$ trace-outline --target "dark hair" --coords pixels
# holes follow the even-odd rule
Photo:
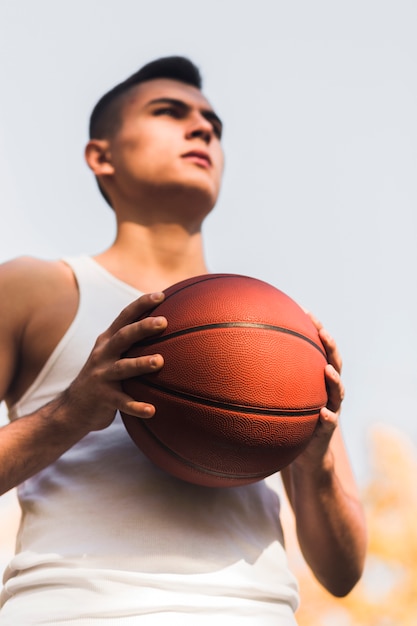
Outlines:
[[[179,56],[171,56],[157,59],[145,65],[135,73],[102,96],[95,106],[90,117],[89,130],[89,137],[100,139],[110,135],[116,131],[121,121],[121,113],[124,93],[146,81],[161,78],[168,78],[194,86],[201,90],[202,84],[202,78],[199,70],[189,59]]]

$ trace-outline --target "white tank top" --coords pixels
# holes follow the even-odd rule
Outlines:
[[[278,475],[246,487],[210,489],[196,486],[177,480],[155,467],[132,443],[118,415],[110,428],[89,434],[52,464],[17,487],[22,513],[16,553],[5,573],[1,599],[0,626],[51,624],[126,626],[165,626],[212,625],[215,619],[227,619],[229,626],[292,626],[296,623],[293,615],[298,603],[297,583],[288,568],[279,516],[280,508],[278,493],[280,486]],[[79,287],[80,300],[77,315],[35,381],[10,412],[10,419],[14,420],[39,408],[67,387],[84,364],[99,333],[105,330],[124,307],[141,294],[116,278],[89,257],[66,259],[74,273]]]

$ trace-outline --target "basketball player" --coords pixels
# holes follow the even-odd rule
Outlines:
[[[1,599],[0,626],[52,624],[92,625],[208,625],[224,618],[230,626],[294,625],[298,601],[297,584],[288,568],[279,516],[278,476],[242,488],[208,489],[184,483],[159,470],[138,451],[121,424],[119,410],[142,419],[153,419],[154,407],[130,398],[122,391],[121,380],[155,371],[164,366],[160,355],[126,360],[121,356],[130,345],[167,327],[166,319],[152,316],[152,308],[164,298],[160,291],[177,281],[206,272],[200,225],[217,200],[223,170],[222,123],[201,91],[199,71],[187,59],[171,57],[151,63],[103,97],[92,113],[90,138],[85,157],[116,217],[117,231],[113,246],[92,258],[86,256],[53,262],[24,257],[1,266],[0,393],[7,403],[11,422],[0,431],[0,486],[2,493],[17,485],[22,514],[16,554],[6,571]],[[329,399],[311,444],[282,474],[296,518],[301,551],[320,582],[334,595],[348,594],[361,575],[366,547],[363,513],[338,424],[343,388],[340,377],[341,360],[334,341],[317,322],[329,358],[326,373]],[[135,321],[149,310],[149,317]]]

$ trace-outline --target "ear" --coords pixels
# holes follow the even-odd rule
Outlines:
[[[111,153],[109,147],[109,142],[106,140],[91,139],[87,144],[85,150],[85,158],[88,165],[95,175],[96,176],[101,176],[112,175],[114,172],[114,168],[111,159]]]

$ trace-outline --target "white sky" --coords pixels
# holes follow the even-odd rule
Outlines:
[[[344,358],[344,378],[347,390],[342,424],[357,475],[366,475],[366,432],[376,420],[396,425],[417,443],[416,295],[417,111],[417,4],[412,0],[295,1],[271,0],[211,0],[210,4],[187,0],[149,2],[141,0],[72,0],[71,4],[49,0],[0,0],[0,261],[26,253],[46,258],[103,250],[112,240],[113,221],[82,158],[89,112],[102,93],[152,59],[167,54],[187,54],[200,66],[205,80],[205,91],[225,123],[226,174],[221,199],[205,227],[207,256],[211,270],[247,274],[268,280],[317,314],[337,339]]]

